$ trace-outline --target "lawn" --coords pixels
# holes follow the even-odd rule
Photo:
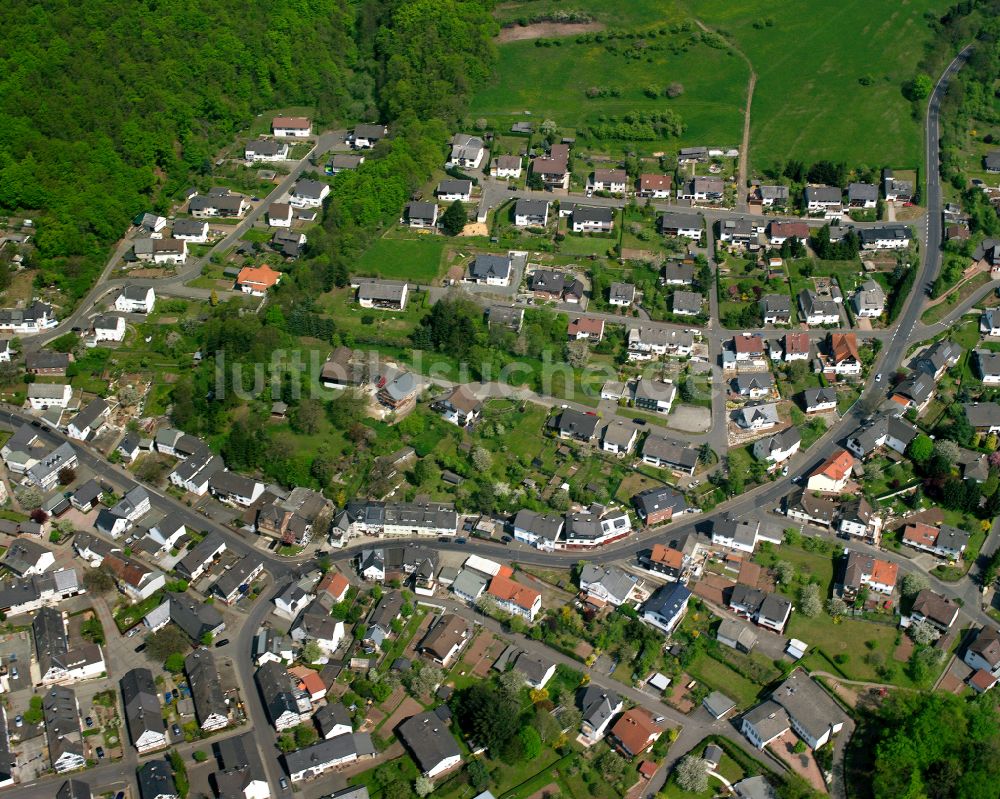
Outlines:
[[[386,279],[409,280],[418,283],[429,283],[435,280],[439,274],[442,254],[445,244],[445,238],[438,236],[428,235],[415,239],[391,238],[381,238],[374,242],[362,255],[357,264],[356,273],[363,275],[370,275]]]
[[[579,43],[573,38],[560,39],[560,46],[539,48],[534,41],[517,41],[500,45],[495,81],[474,95],[469,117],[486,117],[503,130],[529,112],[538,122],[552,118],[563,132],[573,131],[582,146],[584,129],[610,118],[621,118],[628,114],[676,111],[686,126],[680,140],[663,138],[625,142],[589,139],[585,143],[601,152],[621,151],[625,143],[645,154],[681,146],[711,143],[721,146],[737,146],[741,138],[748,74],[746,63],[725,49],[716,49],[700,43],[682,48],[686,35],[649,38],[640,49],[632,39]],[[645,95],[644,89],[651,86],[660,90],[672,82],[683,83],[684,93],[673,100]],[[665,22],[661,10],[646,2],[650,15],[645,21],[651,25]],[[611,94],[591,99],[586,95],[589,88],[608,90]],[[631,8],[632,3],[614,5],[615,16],[624,4]]]
[[[981,273],[965,281],[954,288],[942,299],[936,304],[927,309],[921,316],[921,321],[927,324],[934,324],[938,322],[954,310],[956,306],[960,304],[979,290],[985,285],[991,282],[991,277],[989,273]]]
[[[725,664],[715,659],[706,653],[701,652],[688,667],[687,672],[713,690],[717,690],[727,695],[736,702],[740,710],[744,710],[755,704],[762,688],[747,679]]]
[[[902,95],[901,86],[914,76],[918,55],[932,35],[924,12],[942,13],[946,5],[928,0],[877,4],[856,0],[820,6],[808,3],[776,3],[761,0],[733,3],[722,0],[690,0],[687,8],[707,25],[726,32],[750,59],[758,76],[754,93],[751,118],[751,162],[756,171],[793,157],[808,163],[824,158],[854,164],[912,166],[922,162],[922,116],[914,120],[910,104]]]

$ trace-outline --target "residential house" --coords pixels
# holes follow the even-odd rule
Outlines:
[[[940,380],[947,370],[957,365],[963,353],[963,347],[946,338],[938,341],[925,349],[913,362],[914,371],[922,372],[931,376],[936,380]]]
[[[563,532],[563,537],[557,544],[558,548],[575,549],[593,548],[623,538],[630,534],[632,528],[630,517],[622,510],[609,510],[598,504],[593,504],[588,510],[566,514],[566,522]]]
[[[600,420],[596,414],[582,412],[571,408],[566,408],[558,416],[553,418],[550,422],[561,439],[570,439],[589,443],[594,437]]]
[[[691,593],[681,582],[670,582],[660,588],[642,605],[642,619],[670,636],[683,618],[686,612]]]
[[[196,218],[209,218],[213,217],[232,218],[242,218],[250,209],[251,205],[245,196],[231,192],[225,188],[214,188],[205,196],[195,196],[190,199],[188,205],[189,212]]]
[[[787,204],[789,197],[789,190],[787,186],[779,185],[761,185],[756,187],[754,199],[763,207],[782,206]]]
[[[349,139],[351,146],[355,149],[373,149],[377,143],[388,135],[388,127],[380,124],[359,124],[354,129]]]
[[[992,627],[979,629],[975,639],[967,647],[963,660],[973,670],[986,672],[995,680],[1000,679],[1000,631]]]
[[[595,342],[599,342],[603,338],[604,330],[604,320],[591,317],[576,317],[569,320],[567,327],[567,334],[570,340],[586,340]]]
[[[774,403],[766,403],[757,405],[747,405],[737,411],[734,417],[736,424],[743,429],[757,432],[769,429],[779,424],[780,420],[778,416],[777,407]]]
[[[749,373],[736,376],[731,382],[732,392],[741,397],[756,400],[765,398],[773,395],[775,391],[774,380],[769,372]]]
[[[694,202],[721,203],[724,197],[725,184],[720,178],[696,176],[684,182],[677,190],[677,198]]]
[[[736,364],[753,367],[767,367],[764,358],[764,338],[758,334],[741,333],[734,336],[732,340],[732,351],[734,353]]]
[[[263,572],[264,564],[262,559],[254,555],[248,555],[241,558],[225,570],[212,585],[210,589],[210,594],[228,605],[233,605],[245,596],[255,579]]]
[[[628,360],[633,361],[644,361],[666,356],[687,357],[693,352],[694,341],[692,334],[687,331],[669,331],[662,328],[656,328],[644,327],[640,325],[629,330],[627,338]]]
[[[96,342],[109,341],[113,341],[117,342],[123,340],[125,332],[126,326],[124,317],[113,314],[102,314],[93,318],[93,329]]]
[[[53,450],[40,458],[26,469],[26,482],[47,491],[55,485],[59,478],[60,472],[75,467],[78,462],[77,452],[69,442],[64,442]],[[41,384],[30,384],[29,393],[32,387]]]
[[[638,196],[659,199],[665,199],[672,196],[672,187],[673,179],[671,175],[648,173],[643,173],[640,177],[638,187]]]
[[[616,417],[605,426],[602,434],[601,445],[602,450],[610,453],[622,455],[628,454],[635,445],[638,437],[638,427],[630,421]]]
[[[172,233],[173,239],[186,242],[202,244],[208,242],[209,228],[209,223],[197,220],[179,219],[174,222]],[[182,255],[186,256],[186,247],[182,247],[181,250]],[[157,249],[154,245],[154,262],[156,259]],[[170,241],[169,238],[164,241]]]
[[[252,505],[264,492],[264,484],[258,481],[241,474],[221,469],[210,475],[208,483],[210,492],[218,499],[229,504],[245,507]]]
[[[794,239],[804,244],[810,238],[811,232],[810,226],[805,221],[793,221],[785,222],[773,221],[769,224],[768,233],[768,238],[769,244],[773,247],[779,247],[787,241]]]
[[[297,583],[290,583],[279,594],[274,597],[275,613],[289,620],[293,619],[315,598],[312,594],[308,593]]]
[[[608,735],[609,743],[625,757],[631,759],[640,755],[652,746],[662,734],[663,729],[655,720],[652,714],[647,709],[637,707],[629,710],[622,714],[609,731]]]
[[[947,633],[957,620],[960,609],[958,603],[951,599],[940,595],[928,589],[923,589],[916,596],[910,614],[911,623],[927,622],[940,633]]]
[[[433,712],[423,712],[409,718],[396,728],[397,735],[413,756],[423,775],[432,779],[447,771],[460,763],[462,759],[461,752],[447,725]]]
[[[910,202],[913,194],[913,182],[894,178],[893,170],[885,168],[882,173],[883,182],[882,180],[883,191],[885,198],[888,202]]]
[[[172,765],[167,759],[156,759],[144,763],[139,766],[136,776],[139,787],[139,793],[140,799],[180,799],[180,795],[174,781]]]
[[[247,162],[275,162],[287,160],[289,150],[288,143],[265,139],[249,140],[244,147],[244,157]]]
[[[639,378],[634,384],[633,401],[635,407],[655,413],[669,414],[671,408],[677,392],[676,386],[672,383],[664,380],[646,379]]]
[[[38,376],[65,376],[70,362],[70,356],[65,353],[53,352],[42,350],[37,352],[28,352],[25,356],[25,370],[30,374]]]
[[[0,308],[0,331],[8,331],[18,335],[31,335],[56,326],[58,322],[51,306],[37,300],[24,309]]]
[[[93,400],[74,417],[67,426],[67,435],[72,438],[83,441],[97,434],[104,426],[110,414],[111,410],[106,401],[100,398]]]
[[[471,638],[472,632],[468,623],[458,615],[448,613],[443,615],[433,624],[419,644],[418,651],[429,657],[441,667],[446,668],[450,666],[458,654]]]
[[[611,721],[623,709],[623,702],[617,694],[610,690],[596,684],[591,683],[580,691],[578,701],[583,717],[581,728],[582,735],[592,742],[600,741],[604,736]]]
[[[848,436],[846,443],[846,448],[860,458],[865,459],[886,446],[899,454],[905,454],[910,443],[918,434],[917,429],[904,420],[890,414],[880,414]]]
[[[343,622],[333,619],[327,607],[314,599],[302,612],[295,621],[290,631],[291,638],[299,645],[304,645],[309,641],[316,642],[324,658],[332,658],[339,648],[345,637],[345,626]]]
[[[650,433],[642,444],[641,454],[643,462],[661,468],[668,468],[679,474],[693,475],[698,462],[698,451],[693,447],[667,438],[658,433]]]
[[[481,165],[486,152],[485,145],[482,139],[476,136],[458,133],[451,138],[451,151],[445,167],[474,170],[479,169]]]
[[[204,732],[210,732],[224,728],[230,723],[228,702],[223,691],[221,677],[213,655],[210,650],[204,647],[199,647],[187,655],[184,662],[184,668],[190,688],[198,726]]]
[[[531,168],[532,174],[538,176],[546,189],[551,190],[558,189],[565,190],[569,188],[570,175],[569,162],[569,146],[564,144],[553,144],[548,155],[536,158],[532,161]]]
[[[101,647],[93,642],[71,647],[62,612],[47,605],[40,608],[32,620],[32,638],[34,642],[40,685],[66,684],[99,677],[107,671]]]
[[[219,533],[212,531],[191,549],[187,553],[174,567],[177,574],[189,581],[196,580],[209,569],[227,548],[226,542]]]
[[[220,767],[210,778],[220,799],[270,799],[271,791],[263,765],[259,756],[257,745],[251,734],[233,736],[217,741],[213,746],[217,754]]]
[[[0,559],[0,564],[21,578],[44,573],[54,565],[55,559],[53,552],[40,544],[22,537],[18,537],[11,541],[6,551]]]
[[[874,511],[868,500],[861,496],[843,503],[840,508],[839,532],[844,536],[861,538],[875,546],[879,545],[882,527],[882,517]]]
[[[891,399],[905,409],[913,408],[919,413],[925,409],[934,395],[936,388],[936,381],[928,374],[921,372],[915,372],[896,385]],[[1000,384],[1000,374],[996,381]],[[1000,367],[1000,358],[997,363]]]
[[[847,602],[854,602],[864,588],[883,595],[891,597],[895,590],[898,574],[898,567],[895,563],[875,558],[867,554],[852,550],[845,549],[846,556],[842,566],[842,575],[836,589]]]
[[[487,592],[501,611],[514,615],[520,616],[530,623],[534,621],[542,606],[541,592],[523,585],[502,574],[497,574],[490,582]]]
[[[335,175],[347,171],[353,171],[358,169],[365,161],[365,157],[361,155],[344,153],[339,153],[333,155],[326,167],[326,174]]]
[[[929,552],[939,557],[955,560],[961,559],[965,550],[969,545],[970,533],[950,525],[942,525],[936,528],[921,522],[905,524],[903,530],[902,543],[917,549]]]
[[[745,653],[750,653],[758,642],[758,636],[754,631],[740,620],[732,619],[723,619],[720,623],[716,633],[716,638],[721,644]]]
[[[840,211],[842,206],[842,190],[838,187],[819,185],[805,187],[804,198],[806,210],[811,213],[819,211],[829,212],[834,211]]]
[[[141,755],[168,746],[165,724],[159,700],[159,692],[155,685],[151,670],[140,667],[127,671],[120,681],[124,713],[127,727],[132,744]]]
[[[584,289],[582,282],[571,274],[541,269],[536,269],[529,274],[528,281],[528,289],[534,294],[536,299],[559,302],[579,303],[583,297]]]
[[[458,201],[467,202],[471,199],[472,185],[472,181],[465,179],[446,179],[439,182],[435,190],[435,194],[438,200],[444,202],[449,202]]]
[[[787,714],[792,728],[808,747],[814,750],[824,745],[844,727],[846,716],[839,706],[821,686],[810,678],[803,669],[795,669],[771,695],[771,701],[778,704]]]
[[[589,207],[576,204],[573,209],[571,216],[571,230],[576,233],[599,232],[606,233],[611,231],[614,225],[615,209],[603,206],[597,207]]]
[[[710,157],[707,147],[695,147],[681,148],[678,154],[677,160],[679,165],[703,163],[708,161]]]
[[[306,117],[298,117],[278,116],[273,118],[272,123],[272,132],[274,136],[293,138],[305,138],[309,136],[311,131],[311,121]]]
[[[581,570],[579,583],[581,592],[587,595],[587,601],[592,604],[596,604],[594,600],[601,605],[609,604],[618,607],[635,598],[637,593],[638,578],[616,566],[607,567],[590,563],[585,563]]]
[[[832,411],[836,409],[837,405],[837,394],[836,389],[829,387],[814,389],[807,389],[802,392],[802,403],[804,408],[807,413],[819,413]],[[847,447],[850,449],[850,440]]]
[[[758,625],[779,633],[783,633],[792,609],[792,603],[782,595],[765,592],[742,584],[737,584],[732,590],[729,601],[729,609],[743,617],[753,621]]]
[[[457,597],[470,604],[475,603],[485,590],[490,581],[489,577],[470,568],[466,568],[461,570],[453,582],[451,588]]]
[[[908,226],[900,224],[893,224],[862,228],[858,230],[861,250],[896,250],[909,248],[912,238],[912,233]]]
[[[115,309],[125,313],[152,313],[155,303],[155,293],[152,287],[130,285],[125,287],[115,300]]]
[[[551,660],[526,653],[509,644],[493,664],[492,668],[502,673],[510,668],[523,675],[526,683],[530,687],[537,690],[543,689],[556,672],[556,664]]]
[[[138,485],[129,491],[112,507],[100,511],[95,522],[97,530],[112,538],[117,538],[129,530],[144,516],[151,511],[151,503],[149,494],[144,487]]]
[[[609,291],[609,304],[614,307],[628,307],[635,301],[636,293],[636,289],[634,285],[629,283],[616,282],[612,282]]]
[[[402,283],[371,279],[366,279],[359,282],[357,289],[357,301],[362,308],[401,311],[405,310],[409,288],[407,283]]]
[[[152,240],[152,263],[159,265],[182,265],[186,259],[187,253],[187,239],[166,238]]]
[[[858,317],[865,318],[878,318],[885,312],[886,295],[880,284],[873,280],[868,280],[859,286],[852,299],[855,312]]]
[[[625,194],[628,182],[628,177],[624,169],[595,169],[588,179],[587,190],[588,194],[594,192],[608,192],[614,194]]]
[[[963,405],[966,417],[972,427],[978,432],[986,434],[993,433],[1000,433],[1000,404],[993,402],[979,402]]]
[[[704,235],[704,220],[700,214],[689,214],[668,212],[659,216],[657,222],[660,233],[665,236],[685,238],[700,242]]]
[[[741,719],[741,732],[758,748],[763,749],[770,743],[790,730],[790,722],[786,711],[774,701],[768,700],[749,710]]]
[[[544,515],[528,509],[520,509],[513,519],[513,536],[515,540],[535,546],[541,546],[552,547],[561,534],[564,526],[564,520],[562,516]]]
[[[289,199],[289,204],[295,208],[318,208],[322,206],[324,200],[329,196],[330,190],[329,184],[319,181],[308,179],[300,179],[295,183]]]
[[[144,620],[147,626],[154,632],[172,621],[193,641],[199,642],[207,637],[214,637],[226,628],[221,614],[213,605],[197,602],[186,595],[167,592],[165,601],[146,616]]]
[[[801,437],[797,427],[789,427],[775,435],[757,440],[753,445],[753,453],[757,459],[767,461],[770,470],[776,468],[793,456],[799,450],[801,443]]]
[[[445,397],[435,403],[436,408],[445,420],[460,427],[466,427],[480,417],[482,409],[482,402],[475,397],[466,386],[458,386]]]
[[[522,157],[514,155],[501,155],[494,159],[489,173],[493,177],[504,179],[516,179],[520,178],[522,170]]]
[[[112,574],[120,591],[128,597],[132,602],[139,602],[149,598],[165,587],[166,579],[164,574],[158,570],[152,569],[125,555],[114,552],[103,557],[102,566]]]
[[[351,716],[346,707],[341,702],[329,702],[317,709],[313,716],[313,721],[316,725],[321,738],[326,739],[349,733],[353,730],[353,724]]]
[[[427,229],[433,229],[436,225],[438,214],[438,207],[436,203],[423,201],[411,201],[406,205],[404,218],[406,223],[410,228]]]
[[[975,359],[976,370],[982,381],[985,385],[1000,385],[1000,353],[996,353],[988,350],[980,349],[976,349],[973,354]]]
[[[651,550],[639,554],[639,563],[644,568],[662,575],[670,581],[679,581],[683,579],[691,558],[679,549],[661,544],[654,544]]]
[[[288,753],[283,756],[286,769],[293,784],[317,777],[333,769],[362,760],[368,760],[375,756],[376,750],[369,733],[352,733],[343,734]]]
[[[64,409],[68,406],[73,394],[72,387],[68,384],[34,383],[29,383],[26,395],[29,404],[33,410],[47,410],[51,408],[59,408]]]
[[[755,251],[760,249],[760,235],[766,227],[763,223],[747,217],[739,217],[734,219],[726,219],[719,222],[719,241],[734,247]]]
[[[265,263],[259,266],[245,266],[239,271],[236,281],[236,285],[242,293],[257,297],[262,297],[266,295],[268,290],[280,282],[282,275]]]
[[[703,296],[700,293],[678,290],[673,292],[672,299],[672,314],[684,316],[696,316],[702,313]]]
[[[823,365],[823,373],[828,373],[832,376],[840,376],[853,377],[860,376],[862,369],[861,359],[858,347],[856,333],[838,333],[830,332],[827,341],[828,358]]]
[[[270,721],[278,732],[294,727],[300,723],[301,715],[295,694],[296,688],[288,671],[280,663],[269,661],[258,668],[255,674],[255,679]]]
[[[871,209],[875,209],[878,201],[879,192],[878,187],[872,184],[853,182],[849,184],[847,191],[848,206],[852,208]]]
[[[523,198],[516,201],[514,208],[514,223],[516,227],[539,227],[544,228],[548,223],[549,202],[545,200],[538,200]]]
[[[829,493],[842,493],[846,488],[851,476],[854,466],[854,457],[847,451],[842,449],[829,457],[810,474],[807,481],[807,489]]]
[[[798,295],[798,307],[803,320],[810,326],[833,325],[838,324],[840,320],[840,311],[839,306],[834,300],[820,299],[816,293],[804,288]]]
[[[695,269],[693,264],[687,263],[669,262],[663,266],[661,274],[660,283],[666,286],[675,286],[692,285],[694,281]]]
[[[789,296],[782,294],[766,294],[761,297],[759,303],[764,324],[778,324],[782,325],[789,324],[791,317],[791,302]]]
[[[993,336],[1000,336],[1000,313],[995,309],[985,309],[980,317],[980,332],[986,335]]]
[[[42,697],[46,741],[51,766],[58,774],[82,768],[86,765],[82,735],[79,707],[75,692],[72,688],[57,685],[49,687]]]

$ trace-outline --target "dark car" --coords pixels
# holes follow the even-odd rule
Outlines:
[[[103,747],[99,746],[96,749],[97,758],[102,759],[105,757],[105,753]]]
[[[134,651],[137,653],[139,653],[143,652],[146,648],[146,644],[147,643],[143,642],[136,647]]]
[[[125,795],[125,793],[122,789],[122,791],[118,791],[115,796],[115,799],[124,799]]]
[[[85,719],[85,724],[87,728],[89,728],[93,726],[93,721],[92,717],[88,716]]]
[[[288,786],[288,783],[285,777],[283,777],[283,776],[279,778],[279,784],[282,790],[287,790]]]
[[[176,687],[172,689],[172,694],[175,699],[179,697],[179,691]]]
[[[464,545],[467,543],[467,539],[463,537],[460,537],[455,539],[455,543],[459,545]]]
[[[632,420],[634,424],[641,425],[645,425],[647,424],[646,420],[639,418],[633,418]]]
[[[230,643],[229,639],[224,638],[214,643],[216,648],[224,647]]]
[[[182,731],[178,724],[173,723],[171,727],[172,733],[176,736],[180,736],[182,733]]]

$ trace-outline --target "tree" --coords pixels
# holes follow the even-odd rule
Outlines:
[[[580,729],[582,722],[582,712],[572,704],[563,708],[559,715],[558,720],[562,729],[571,735],[576,731]]]
[[[84,586],[89,592],[101,594],[106,593],[115,588],[115,581],[112,575],[104,569],[98,568],[87,570],[84,574]]]
[[[957,461],[960,455],[960,448],[956,442],[946,439],[942,439],[935,442],[933,453],[938,457],[943,459],[949,466],[953,466]]]
[[[513,700],[517,700],[520,693],[526,683],[526,678],[523,672],[517,669],[512,669],[499,675],[498,680],[498,684],[505,694]]]
[[[293,728],[293,732],[296,746],[300,749],[310,746],[318,740],[318,734],[312,723],[302,723]]]
[[[122,405],[127,407],[136,405],[141,400],[143,395],[137,387],[129,384],[121,387],[118,392],[118,398]]]
[[[173,652],[167,656],[164,662],[164,668],[172,674],[179,674],[184,671],[185,659],[183,654],[179,652]]]
[[[439,225],[442,231],[448,235],[455,236],[463,230],[468,220],[468,216],[463,203],[459,200],[455,200],[445,211],[441,216],[439,220]]]
[[[207,761],[208,755],[205,751],[201,750],[195,750],[192,755],[195,762],[201,763]]]
[[[34,486],[28,486],[15,489],[15,497],[23,509],[29,510],[38,508],[44,500],[44,496],[38,488]]]
[[[836,619],[842,617],[848,612],[848,607],[845,601],[839,597],[831,597],[827,603],[827,611],[830,616]]]
[[[801,588],[799,592],[799,611],[805,616],[810,618],[817,616],[822,609],[822,603],[820,597],[818,585],[810,583]]]
[[[414,789],[418,797],[428,797],[434,790],[435,786],[433,781],[427,777],[420,775],[415,779]]]
[[[933,79],[928,75],[924,73],[919,73],[912,80],[908,82],[904,88],[904,96],[911,101],[920,101],[926,99],[930,94],[934,87]]]
[[[909,626],[908,633],[914,643],[920,646],[927,646],[933,643],[937,639],[938,635],[936,629],[925,619],[923,619]]]
[[[542,749],[542,743],[541,738],[537,730],[532,726],[523,726],[518,733],[522,748],[524,760],[529,762],[540,756]]]
[[[616,752],[612,750],[608,750],[599,757],[596,762],[597,767],[606,781],[613,784],[621,780],[628,765],[626,761]]]
[[[586,340],[574,340],[569,343],[566,348],[566,352],[567,362],[572,366],[578,368],[584,367],[588,363],[590,356],[589,346]]]
[[[544,744],[551,745],[558,740],[562,732],[558,723],[552,713],[541,707],[536,708],[534,717],[532,723]]]
[[[927,588],[929,584],[927,578],[922,574],[918,572],[908,572],[902,576],[900,583],[900,591],[902,596],[907,599],[914,597],[921,591]]]
[[[71,484],[76,478],[76,471],[71,467],[64,467],[58,471],[58,480],[60,485],[65,486]]]
[[[934,442],[927,434],[920,433],[910,443],[908,447],[908,454],[911,459],[919,465],[926,463],[930,458],[934,451]]]
[[[685,791],[693,793],[702,793],[708,789],[708,763],[701,758],[691,755],[687,755],[678,762],[675,771],[675,776],[678,786]]]
[[[310,638],[301,649],[300,656],[303,662],[309,664],[317,662],[323,655],[322,650],[316,640]]]
[[[489,786],[489,773],[483,761],[479,759],[473,759],[467,764],[466,771],[470,785],[478,792],[484,791]]]
[[[472,452],[471,456],[473,465],[479,473],[488,472],[492,466],[492,456],[490,452],[483,447],[476,447]]]
[[[795,579],[796,573],[794,566],[788,561],[781,560],[776,562],[773,568],[778,582],[784,585],[788,585]]]
[[[314,435],[318,430],[323,411],[321,404],[318,400],[307,398],[300,401],[294,408],[290,417],[290,425],[294,431],[307,435]]]
[[[411,673],[409,679],[409,687],[411,692],[418,698],[430,695],[442,682],[444,678],[442,669],[424,663],[419,669],[414,669]]]
[[[169,624],[146,637],[147,651],[152,659],[164,662],[172,653],[182,653],[191,647],[187,638],[181,630],[174,625]]]
[[[499,753],[505,743],[516,734],[519,727],[518,719],[519,711],[518,705],[495,686],[489,683],[477,682],[458,694],[456,705],[456,717],[463,730],[477,742],[485,746],[493,753]]]

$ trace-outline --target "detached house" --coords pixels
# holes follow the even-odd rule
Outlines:
[[[954,624],[958,617],[960,606],[953,600],[937,594],[929,589],[923,589],[917,595],[912,607],[910,615],[911,622],[917,623],[923,621],[927,622],[940,633],[946,633]]]
[[[409,718],[396,728],[396,732],[400,739],[412,754],[423,775],[432,779],[461,763],[462,757],[461,751],[447,725],[433,712],[423,712]]]
[[[608,734],[608,738],[613,748],[617,749],[623,756],[630,759],[640,755],[653,745],[663,732],[663,728],[655,721],[653,715],[647,710],[638,707],[626,711],[613,726]]]
[[[854,467],[854,458],[850,453],[844,450],[840,450],[818,466],[808,479],[807,484],[807,489],[830,493],[841,493],[846,488]]]
[[[471,283],[502,287],[508,286],[510,282],[512,260],[510,256],[502,256],[487,254],[477,255],[469,265],[465,281]]]
[[[768,463],[770,469],[776,468],[793,456],[799,450],[801,443],[801,438],[798,428],[791,427],[772,436],[756,440],[753,445],[753,452],[755,457]]]
[[[273,269],[266,263],[259,266],[247,266],[242,268],[237,276],[236,285],[242,293],[257,297],[264,297],[268,290],[278,284],[281,278],[281,273]]]
[[[942,525],[938,528],[919,522],[906,525],[903,530],[902,543],[917,549],[929,552],[934,555],[952,560],[961,559],[965,550],[969,545],[970,533],[950,525]]]
[[[882,447],[888,447],[901,455],[906,453],[907,446],[918,434],[917,429],[904,420],[890,414],[882,414],[853,432],[846,440],[846,448],[860,458],[867,458]]]
[[[234,218],[241,218],[249,211],[251,206],[248,200],[243,195],[232,193],[226,188],[213,188],[208,195],[191,197],[188,205],[189,211],[194,218],[209,218],[213,217]]]
[[[841,189],[836,187],[820,185],[806,187],[804,191],[804,198],[806,209],[809,213],[824,211],[840,210],[843,202]]]
[[[810,326],[834,325],[840,322],[840,307],[835,301],[819,298],[815,292],[804,288],[798,295],[798,305],[803,321]]]
[[[879,193],[877,186],[865,183],[850,183],[847,192],[848,204],[850,208],[873,209],[876,207]]]
[[[628,178],[624,169],[596,169],[590,176],[587,187],[587,192],[602,191],[614,194],[625,194],[628,182]]]
[[[305,138],[309,136],[311,131],[311,121],[305,117],[295,117],[279,116],[272,119],[272,132],[274,136],[296,138]]]
[[[600,741],[603,737],[613,718],[622,710],[623,704],[619,696],[612,691],[592,683],[580,691],[579,703],[583,718],[581,725],[581,733],[592,742]]]
[[[371,279],[364,279],[358,282],[357,293],[357,302],[363,308],[399,311],[405,310],[409,289],[408,284]]]
[[[545,188],[549,190],[558,189],[565,190],[569,188],[570,174],[569,165],[569,146],[564,144],[553,144],[548,155],[534,159],[531,166],[531,173],[540,177]]]
[[[985,690],[993,686],[1000,677],[1000,631],[992,627],[984,627],[979,630],[975,639],[968,647],[963,659],[966,665],[975,670],[977,674],[982,672],[992,679],[986,680],[980,677],[978,691]]]
[[[518,199],[514,208],[514,223],[516,227],[546,227],[548,220],[548,215],[550,203],[544,200],[524,199]]]
[[[571,216],[571,228],[573,232],[610,232],[614,224],[615,209],[607,207],[588,207],[577,204],[573,209]]]
[[[811,230],[808,224],[803,221],[783,222],[773,221],[769,224],[768,235],[769,244],[773,247],[779,247],[786,242],[794,238],[804,244],[809,238],[811,234]]]
[[[467,644],[471,637],[470,625],[463,619],[455,614],[444,614],[433,625],[424,637],[418,648],[420,652],[430,657],[435,663],[444,668],[449,667],[463,647]]]
[[[93,326],[95,342],[110,341],[119,341],[123,340],[126,328],[124,317],[113,314],[106,314],[96,316],[93,321]]]
[[[435,190],[435,194],[440,201],[451,202],[456,200],[466,202],[470,200],[472,189],[472,181],[465,179],[447,179],[441,181]]]
[[[905,249],[909,246],[912,239],[912,233],[908,226],[899,224],[862,228],[857,232],[862,250],[892,250]]]
[[[355,149],[371,149],[382,139],[388,135],[388,130],[387,126],[379,124],[360,124],[356,126],[349,139],[351,146]]]
[[[704,220],[700,214],[665,213],[658,217],[658,224],[661,234],[665,236],[686,238],[700,242],[704,235]]]
[[[680,357],[685,357],[691,354],[693,350],[694,342],[692,334],[686,331],[669,331],[662,328],[652,328],[640,326],[629,329],[627,339],[628,357],[629,361],[645,361],[668,355]]]
[[[423,201],[412,201],[405,207],[404,221],[410,228],[425,229],[433,229],[436,225],[438,214],[438,207],[436,203]]]
[[[855,292],[852,301],[856,315],[863,318],[878,318],[884,313],[885,309],[886,296],[880,284],[873,280],[869,280],[862,284]]]
[[[862,365],[855,333],[830,333],[827,340],[828,358],[822,365],[823,372],[835,376],[857,377],[861,375]]]
[[[296,697],[296,687],[292,678],[283,665],[274,661],[269,661],[258,668],[255,678],[265,709],[272,724],[278,732],[294,727],[301,722],[301,715]]]
[[[540,592],[519,583],[501,574],[498,574],[491,579],[487,592],[501,611],[520,616],[530,623],[534,621],[542,606],[542,600]]]
[[[895,563],[875,558],[863,553],[851,550],[845,550],[846,557],[843,564],[842,576],[836,587],[846,602],[854,602],[863,588],[889,597],[894,593],[898,574],[898,567]]]
[[[837,393],[835,389],[831,387],[826,387],[817,389],[806,389],[802,395],[802,403],[807,413],[817,413],[828,412],[836,409],[837,403]]]
[[[110,414],[111,409],[105,400],[98,398],[91,402],[76,415],[67,427],[67,436],[79,440],[86,440],[100,431],[104,426]]]
[[[673,176],[649,173],[644,173],[640,177],[638,188],[638,196],[659,199],[665,199],[671,197],[672,193]]]
[[[734,417],[736,424],[743,429],[756,432],[769,429],[780,423],[776,405],[772,402],[762,404],[745,406],[737,411]]]
[[[125,287],[115,300],[115,309],[125,313],[152,313],[155,303],[155,293],[152,287],[132,285]]]
[[[791,317],[791,301],[787,295],[771,294],[767,294],[762,296],[759,302],[764,324],[789,324]]]
[[[270,140],[255,139],[247,142],[244,148],[244,157],[247,162],[275,162],[287,160],[289,149],[287,143]]]
[[[629,283],[613,282],[610,287],[609,292],[609,304],[614,307],[628,307],[634,302],[636,294],[636,290],[634,285]]]
[[[475,170],[480,168],[486,151],[484,141],[479,137],[458,133],[451,138],[451,151],[445,167]]]
[[[973,354],[975,359],[976,370],[984,385],[1000,385],[1000,353],[996,353],[988,350],[976,349]]]
[[[770,373],[765,372],[757,374],[751,373],[740,375],[733,379],[731,385],[733,393],[743,397],[755,400],[771,396],[774,392],[774,380]]]
[[[159,701],[159,693],[155,685],[151,671],[146,668],[134,668],[124,674],[120,682],[125,719],[132,744],[140,754],[156,750],[167,746],[166,729]]]
[[[893,170],[887,168],[882,171],[882,180],[883,191],[886,200],[890,202],[909,202],[913,194],[913,185],[911,181],[899,180],[894,177]]]
[[[702,313],[703,296],[700,293],[678,290],[672,294],[672,311],[675,315],[688,316],[696,316]]]
[[[682,494],[667,485],[643,490],[632,497],[632,502],[635,509],[645,526],[650,527],[668,522],[676,515],[680,515],[688,511],[688,506]]]
[[[963,353],[963,347],[946,338],[927,347],[913,363],[914,370],[931,375],[935,380],[940,380],[947,370],[957,365]]]
[[[482,409],[482,402],[476,398],[465,386],[458,386],[451,393],[435,404],[445,420],[460,427],[466,427],[478,418]]]
[[[686,612],[691,593],[681,582],[670,582],[658,589],[642,607],[642,616],[643,620],[664,632],[669,636],[678,626]]]
[[[693,177],[677,189],[677,199],[699,202],[718,203],[722,201],[724,196],[725,184],[720,178],[708,177]]]
[[[319,181],[306,179],[297,180],[290,197],[289,204],[295,208],[319,208],[330,192],[330,185]]]
[[[505,179],[515,179],[520,178],[522,170],[522,161],[521,157],[514,155],[503,155],[494,159],[490,171],[490,176]]]

